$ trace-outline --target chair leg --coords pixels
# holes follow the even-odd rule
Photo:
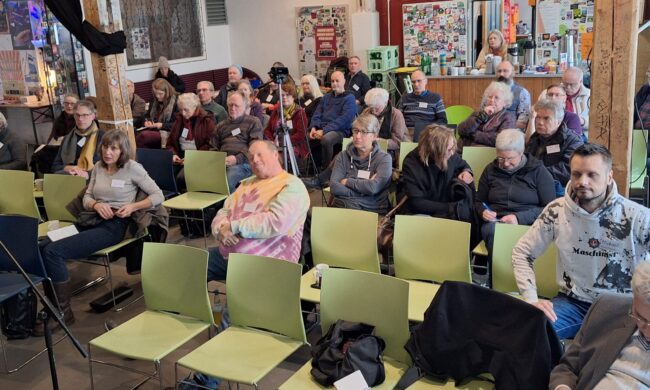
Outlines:
[[[112,255],[108,254],[105,258],[105,266],[108,274],[108,278],[109,286],[111,293],[113,305],[113,307],[117,307],[117,303],[115,297],[115,293],[113,285],[112,274],[111,268],[110,265],[111,261],[111,256]]]
[[[89,369],[90,380],[91,390],[94,390],[94,383],[93,372],[92,359],[91,346],[89,343],[87,346],[88,353]]]
[[[120,312],[124,310],[131,305],[136,302],[144,298],[144,296],[143,294],[139,296],[139,297],[132,300],[130,302],[123,306],[118,308],[117,306],[114,310],[116,312]]]

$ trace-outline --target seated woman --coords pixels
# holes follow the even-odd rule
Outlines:
[[[296,102],[298,96],[296,88],[293,83],[282,84],[282,95],[283,111],[291,142],[297,160],[300,161],[307,157],[308,153],[308,148],[306,138],[306,129],[309,124],[304,110]],[[279,104],[279,101],[272,111],[271,117],[264,131],[265,139],[275,141],[278,146],[280,151],[282,151],[282,143],[277,136],[277,132],[281,125]]]
[[[402,112],[394,107],[389,101],[389,92],[382,88],[371,88],[365,95],[364,100],[367,107],[365,111],[377,117],[380,124],[380,129],[377,137],[388,140],[388,150],[395,163],[400,147],[400,141],[408,141],[407,129]]]
[[[0,169],[11,170],[27,170],[26,147],[24,143],[13,134],[9,133],[7,121],[3,114],[0,113]]]
[[[485,91],[483,96],[482,109],[473,113],[464,121],[458,125],[458,132],[461,138],[461,146],[489,146],[494,147],[497,135],[502,129],[516,128],[516,114],[505,109],[511,105],[513,99],[513,95],[509,86],[504,83],[494,81],[489,84]]]
[[[474,178],[469,166],[456,152],[456,142],[453,130],[439,125],[429,125],[421,133],[418,143],[418,147],[409,153],[404,159],[400,184],[400,196],[408,196],[404,211],[413,214],[422,214],[444,218],[457,219],[455,206],[460,199],[455,199],[452,192],[452,185],[455,180],[465,183],[474,191]]]
[[[491,54],[495,56],[500,56],[504,62],[507,58],[507,48],[508,46],[503,34],[500,30],[491,30],[488,34],[487,45],[484,45],[479,54],[476,61],[475,66],[478,69],[486,69],[486,55]]]
[[[100,159],[99,145],[103,136],[104,132],[99,128],[95,119],[96,115],[95,105],[91,101],[85,100],[79,100],[74,107],[74,113],[75,125],[74,129],[65,136],[62,141],[56,156],[52,165],[52,172],[62,174],[78,175],[88,179],[89,173],[93,168],[95,163]]]
[[[164,199],[162,192],[140,164],[130,159],[131,148],[126,134],[118,129],[106,133],[101,142],[101,161],[96,165],[83,198],[83,209],[96,212],[94,226],[88,227],[77,226],[80,232],[75,235],[53,242],[46,241],[41,247],[41,251],[48,276],[52,279],[60,307],[67,325],[75,321],[70,305],[70,281],[66,264],[66,260],[84,258],[101,249],[117,244],[122,241],[136,211],[153,208],[161,204]],[[135,201],[138,190],[148,195],[140,201]],[[42,325],[35,328],[42,331]]]
[[[256,98],[255,100],[254,91],[248,79],[243,79],[238,82],[237,86],[237,90],[243,93],[246,97],[250,103],[249,107],[246,110],[245,114],[253,116],[258,118],[263,125],[264,121],[264,108]]]
[[[331,193],[335,197],[334,206],[376,212],[384,215],[389,209],[388,191],[392,174],[392,162],[389,154],[381,150],[376,140],[380,126],[378,121],[372,114],[362,114],[352,122],[352,141],[348,147],[336,156],[330,180]]]
[[[300,105],[305,110],[309,123],[313,115],[323,96],[316,77],[310,74],[302,76],[301,81],[301,89],[298,101]]]
[[[497,158],[486,167],[480,178],[474,207],[482,221],[481,234],[490,253],[492,252],[495,223],[501,223],[531,225],[545,206],[555,198],[553,178],[541,161],[529,154],[524,152],[524,135],[519,129],[507,129],[498,134],[496,141],[496,150]]]
[[[177,93],[173,86],[165,79],[159,78],[153,81],[152,88],[154,97],[151,100],[148,111],[146,112],[143,124],[145,128],[136,135],[136,145],[141,148],[160,149],[163,145],[161,143],[161,131],[169,132],[176,118],[177,110]]]
[[[210,150],[210,140],[215,130],[215,125],[212,114],[207,112],[202,108],[198,96],[193,93],[184,93],[178,97],[177,102],[179,112],[173,125],[167,143],[166,148],[173,152],[173,162],[177,168],[177,174],[176,178],[179,189],[184,189],[185,185],[184,172],[183,168],[185,151],[190,150]]]
[[[556,197],[563,196],[565,187],[570,179],[570,173],[569,160],[574,150],[584,143],[582,139],[572,131],[568,129],[562,121],[564,114],[564,106],[558,101],[543,99],[537,102],[534,107],[535,115],[534,119],[536,131],[526,144],[525,151],[542,161],[553,177],[555,184]]]

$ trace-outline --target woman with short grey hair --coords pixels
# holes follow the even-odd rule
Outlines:
[[[378,119],[380,126],[378,133],[378,138],[388,139],[388,150],[392,152],[393,159],[396,160],[396,152],[400,147],[400,142],[408,140],[406,124],[402,112],[394,107],[389,101],[389,92],[382,88],[371,88],[365,95],[364,100],[367,107],[364,112],[372,114]]]
[[[484,93],[480,110],[473,113],[464,121],[458,125],[458,132],[461,138],[461,146],[495,146],[497,135],[501,130],[516,127],[516,113],[506,110],[512,103],[513,95],[509,88],[506,84],[494,81],[489,84]]]

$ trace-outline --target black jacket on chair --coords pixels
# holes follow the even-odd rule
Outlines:
[[[443,378],[452,377],[458,383],[465,379],[489,372],[494,376],[497,390],[525,389],[529,390],[544,389],[548,387],[550,373],[561,357],[562,349],[551,324],[542,311],[524,301],[499,292],[468,283],[448,281],[441,286],[431,304],[425,313],[424,320],[412,334],[406,346],[414,362],[425,372]]]

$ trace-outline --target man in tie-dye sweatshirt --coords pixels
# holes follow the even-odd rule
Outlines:
[[[208,280],[226,280],[227,260],[230,253],[242,253],[272,257],[298,263],[300,255],[303,227],[310,202],[307,191],[301,180],[285,171],[279,161],[277,147],[271,141],[253,141],[249,149],[249,158],[254,176],[241,182],[236,191],[226,199],[224,206],[220,209],[212,223],[212,231],[219,243],[219,247],[209,248]]]

